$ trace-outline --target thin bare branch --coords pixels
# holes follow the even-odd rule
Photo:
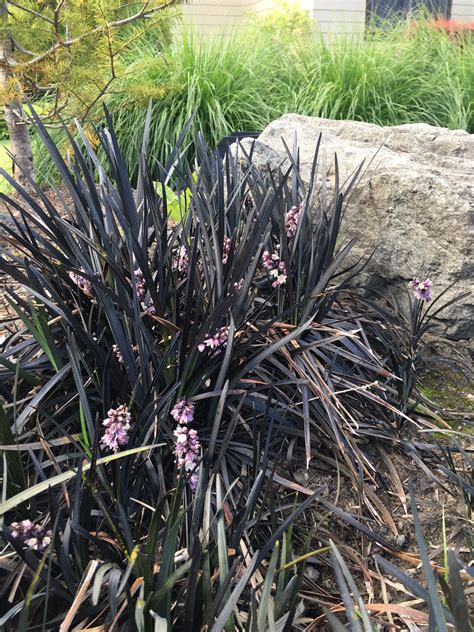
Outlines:
[[[114,79],[116,78],[115,63],[115,56],[112,47],[112,42],[109,29],[107,29],[107,46],[110,60],[111,78]]]
[[[10,5],[18,9],[34,16],[53,25],[54,25],[54,21],[42,14],[28,7],[26,7],[14,1],[8,0],[6,5]]]
[[[99,89],[100,91],[90,104],[87,106],[86,110],[82,114],[80,119],[82,123],[87,117],[89,113],[93,108],[106,93],[109,87],[112,83],[114,81],[114,77],[110,77],[109,79],[103,87]]]
[[[15,50],[16,49],[23,54],[30,56],[37,56],[39,53],[32,51],[29,50],[24,47],[13,37],[11,37]]]
[[[117,56],[123,51],[128,49],[135,41],[139,40],[144,33],[149,31],[149,30],[153,29],[157,22],[151,21],[143,26],[143,30],[135,34],[122,44],[122,46],[117,47],[114,52],[114,55]]]
[[[56,7],[54,11],[53,23],[55,31],[56,38],[59,40],[60,35],[59,26],[60,12],[64,5],[64,0],[58,0],[57,6]]]

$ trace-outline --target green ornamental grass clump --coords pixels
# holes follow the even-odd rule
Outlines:
[[[199,42],[191,37],[178,40],[160,59],[143,53],[135,62],[139,74],[132,73],[130,80],[123,85],[123,94],[112,98],[109,105],[119,136],[136,147],[139,131],[143,126],[143,104],[149,96],[154,100],[154,120],[151,135],[158,147],[163,139],[173,145],[184,122],[195,111],[196,129],[202,129],[209,143],[215,146],[221,137],[232,132],[261,130],[275,118],[287,112],[338,119],[353,119],[387,125],[421,122],[456,129],[473,130],[473,111],[474,55],[472,43],[458,45],[446,33],[422,24],[415,30],[408,28],[405,22],[386,28],[372,28],[364,38],[346,35],[327,41],[316,33],[293,37],[291,33],[280,32],[278,37],[256,26],[246,32],[237,32],[226,38]],[[137,110],[137,93],[143,88],[141,108]]]
[[[139,170],[135,160],[145,123],[144,112],[149,99],[154,103],[150,134],[151,154],[163,162],[175,143],[185,122],[194,114],[194,121],[185,141],[191,142],[200,129],[210,146],[216,146],[222,137],[235,131],[260,131],[274,119],[288,112],[337,119],[352,119],[386,125],[421,122],[454,129],[474,130],[474,49],[471,32],[463,33],[462,39],[453,38],[447,30],[435,28],[429,20],[420,18],[418,22],[394,21],[368,28],[364,38],[348,34],[328,40],[310,29],[306,23],[292,18],[285,28],[280,15],[277,21],[257,20],[250,28],[237,31],[223,38],[200,40],[191,34],[176,37],[170,46],[159,51],[150,35],[129,52],[122,63],[129,68],[106,101],[129,169],[134,178]],[[48,181],[52,174],[51,160],[37,146],[36,161],[39,178]],[[62,132],[57,131],[57,138],[65,155],[70,145]]]

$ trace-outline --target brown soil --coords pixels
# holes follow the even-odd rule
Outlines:
[[[309,471],[299,469],[294,476],[299,483],[313,490],[321,489],[322,496],[390,543],[388,547],[382,546],[321,507],[308,513],[304,520],[306,528],[321,523],[317,530],[318,538],[311,546],[315,551],[332,540],[338,547],[355,579],[365,604],[370,604],[373,621],[384,629],[390,629],[390,619],[385,612],[389,610],[394,629],[403,630],[427,630],[427,606],[416,598],[397,580],[378,568],[373,556],[378,554],[426,587],[415,532],[409,494],[409,483],[413,485],[421,527],[431,560],[439,572],[444,573],[444,542],[469,564],[470,560],[469,530],[472,526],[472,514],[461,492],[437,469],[434,460],[425,473],[414,459],[399,450],[388,451],[382,456],[375,447],[369,457],[376,469],[380,484],[376,486],[366,481],[367,489],[377,496],[381,509],[376,506],[373,499],[360,494],[348,478],[340,478],[317,462],[317,456]],[[320,604],[324,603],[335,612],[342,612],[343,608],[332,569],[327,565],[328,553],[310,558],[304,580],[303,594],[313,618],[304,631],[329,630],[320,609]],[[465,581],[465,588],[471,599],[474,594],[474,582]],[[460,455],[454,455],[455,460],[460,462]]]

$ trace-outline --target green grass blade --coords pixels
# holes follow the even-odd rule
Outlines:
[[[14,508],[23,503],[55,486],[68,481],[75,477],[78,471],[76,467],[70,470],[52,477],[35,485],[8,499],[4,502],[0,504],[0,515],[3,515]],[[138,447],[97,459],[96,464],[98,465],[107,464],[114,461],[162,446],[164,444],[152,444],[154,445]],[[92,464],[90,462],[82,465],[82,472],[86,472],[90,469]]]
[[[26,489],[26,480],[23,469],[19,452],[11,451],[5,451],[10,475],[9,480],[10,486],[22,490]],[[1,445],[14,445],[16,442],[13,434],[11,431],[5,410],[1,401],[0,403],[0,453],[1,451]]]
[[[227,544],[225,522],[223,503],[224,503],[224,497],[223,488],[220,476],[216,476],[216,492],[217,514],[216,518],[217,524],[217,542],[219,566],[219,570],[220,582],[224,582],[229,572],[228,563]],[[233,632],[234,626],[232,615],[231,615],[225,625],[226,632]],[[225,600],[227,601],[230,597],[230,589],[225,594]]]
[[[263,588],[261,594],[261,598],[258,610],[257,619],[257,625],[259,630],[265,630],[268,622],[271,597],[271,592],[276,570],[276,568],[280,551],[280,542],[276,542],[265,577]]]

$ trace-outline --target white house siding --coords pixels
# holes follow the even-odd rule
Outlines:
[[[183,16],[182,20],[185,27],[191,27],[197,34],[205,36],[220,35],[231,30],[242,27],[248,20],[247,14],[251,12],[247,7],[253,3],[243,0],[192,0],[187,4],[182,6],[182,10]]]
[[[464,22],[474,22],[474,0],[453,0],[452,4],[451,15],[452,19],[455,19]]]
[[[260,15],[265,13],[271,9],[273,4],[271,0],[243,0],[245,7],[244,11],[247,16],[256,15]]]
[[[197,34],[205,36],[222,34],[236,28],[240,28],[250,23],[253,15],[262,15],[274,7],[274,0],[189,0],[188,4],[182,6],[183,20],[183,26],[192,27]],[[312,14],[314,0],[293,0],[296,5]]]
[[[190,26],[199,34],[204,36],[219,35],[234,29],[241,28],[250,22],[252,14],[261,14],[271,9],[273,4],[272,0],[190,0],[188,4],[182,6],[184,25]],[[293,0],[302,10],[307,10],[315,22],[316,26],[323,34],[344,33],[362,33],[365,27],[366,17],[366,0]],[[468,23],[474,21],[474,0],[452,0],[451,18]]]
[[[248,24],[252,14],[263,14],[274,6],[272,0],[190,0],[189,4],[183,6],[183,24],[191,27],[199,34],[205,36],[221,34]],[[295,2],[302,10],[306,10],[314,20],[318,29],[325,34],[341,32],[362,32],[365,24],[365,18],[366,4],[365,0],[295,0]]]
[[[362,33],[365,27],[366,13],[366,0],[313,0],[312,16],[318,28],[323,34],[340,33]]]

